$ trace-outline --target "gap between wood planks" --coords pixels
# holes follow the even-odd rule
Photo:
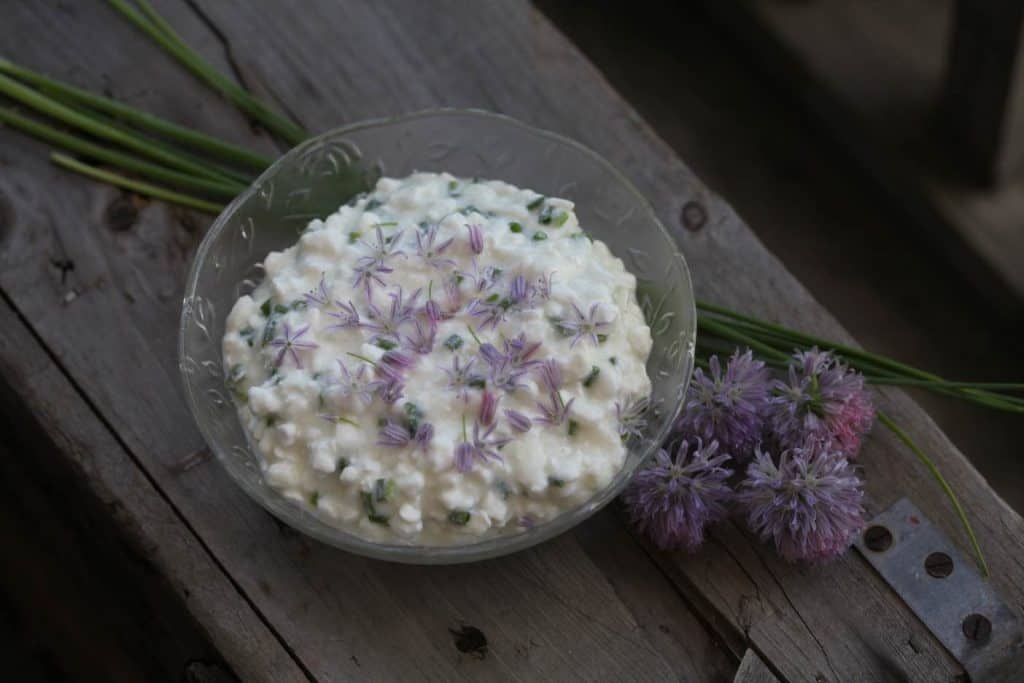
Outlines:
[[[230,574],[171,499],[150,474],[137,456],[102,414],[87,394],[63,365],[60,360],[38,335],[33,327],[10,298],[6,291],[0,288],[0,301],[15,316],[27,335],[35,342],[47,359],[66,381],[76,397],[85,405],[90,416],[96,420],[104,431],[126,454],[135,468],[146,480],[209,559],[305,676],[310,681],[316,680],[306,666],[296,654],[291,647]],[[11,388],[16,394],[18,389]]]

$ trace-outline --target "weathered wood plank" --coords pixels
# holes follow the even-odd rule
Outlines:
[[[36,144],[5,136],[5,148],[17,162],[0,182],[14,206],[12,226],[4,246],[2,279],[48,345],[74,327],[108,332],[60,342],[59,357],[106,419],[110,419],[146,471],[195,523],[195,529],[257,607],[316,677],[333,680],[346,678],[547,679],[613,677],[657,680],[666,677],[725,678],[735,665],[711,639],[663,576],[639,586],[633,577],[618,577],[617,584],[633,598],[627,606],[571,536],[499,562],[458,568],[408,568],[365,560],[319,545],[284,528],[255,506],[212,463],[183,471],[179,465],[204,448],[178,393],[173,347],[184,260],[197,241],[185,215],[153,205],[117,232],[103,220],[116,193],[93,186],[58,202],[49,201],[41,188],[69,182],[67,177],[47,167]],[[109,67],[117,84],[140,82],[130,65],[102,53],[83,64],[79,82],[97,87],[87,76]],[[80,20],[97,23],[93,31],[124,37],[117,50],[134,50],[132,30],[103,10]],[[211,36],[186,6],[167,8],[177,27],[198,46]],[[662,636],[656,651],[641,637],[646,617],[661,610],[672,615],[674,630]],[[488,656],[459,651],[454,634],[469,626],[481,629],[488,640]],[[62,57],[24,50],[19,58],[60,75]],[[163,86],[134,99],[163,112],[162,101],[179,95]],[[75,262],[65,282],[46,256]],[[205,124],[203,109],[183,112],[181,121]],[[632,559],[652,569],[639,548],[632,546]],[[83,41],[81,24],[61,39]],[[146,81],[161,82],[164,70],[158,66]],[[216,109],[221,105],[212,97],[202,108]],[[37,205],[56,218],[35,213]],[[219,48],[210,57],[221,64]]]
[[[180,278],[183,256],[193,244],[162,208],[149,207],[130,231],[112,236],[100,219],[111,192],[83,187],[28,156],[37,148],[4,135],[16,152],[4,182],[17,216],[3,246],[0,284],[143,465],[267,618],[314,673],[323,677],[427,675],[455,677],[514,675],[515,644],[538,623],[550,640],[529,670],[537,677],[583,672],[633,678],[670,673],[688,633],[659,641],[660,660],[636,649],[631,637],[657,605],[647,597],[644,610],[633,601],[641,586],[621,589],[621,574],[576,533],[523,555],[458,571],[461,603],[446,573],[398,568],[344,556],[280,529],[258,513],[220,473],[206,466],[176,474],[172,464],[201,446],[177,394],[167,358],[153,355],[173,334],[172,305],[138,285],[144,272],[168,284]],[[201,5],[226,39],[240,70],[316,129],[348,120],[441,104],[486,106],[567,133],[606,153],[638,183],[685,246],[701,295],[826,334],[842,335],[837,325],[763,248],[726,205],[712,196],[545,20],[518,3],[476,3],[456,28],[446,22],[453,14],[415,3],[355,5],[340,16],[336,7],[309,4],[302,15],[282,9],[251,13],[242,2]],[[834,567],[810,571],[781,564],[768,549],[728,524],[708,549],[693,559],[655,553],[660,564],[712,624],[725,624],[728,643],[747,636],[787,679],[882,680],[895,676],[921,680],[949,678],[960,670],[880,581],[853,554]],[[1005,596],[1018,601],[1024,589],[1020,565],[1021,520],[1000,502],[916,406],[896,394],[889,406],[929,448],[985,518],[980,532]],[[864,454],[876,507],[906,492],[953,536],[959,533],[941,496],[907,455],[878,438]],[[478,661],[454,651],[447,630],[481,617],[493,619],[494,656]],[[69,285],[83,290],[67,306],[61,303],[66,290],[44,256],[60,246],[78,264]],[[702,231],[683,234],[678,225],[680,209],[691,201],[705,206],[709,219]],[[39,46],[24,45],[25,61],[61,73],[62,61]],[[579,581],[595,587],[580,615],[550,596],[579,601]],[[514,631],[501,613],[510,605],[492,594],[501,589],[517,595]],[[511,579],[517,574],[544,576],[553,584],[545,591]],[[185,33],[188,11],[168,4],[168,14]],[[172,258],[151,245],[173,244],[176,238],[185,243]],[[399,658],[379,642],[383,631],[404,651]],[[40,184],[61,188],[59,199],[43,194]],[[59,37],[72,47],[79,38],[70,30]],[[148,92],[146,101],[159,109],[161,94]],[[686,609],[672,593],[657,593],[662,598]],[[122,338],[100,337],[103,329],[121,331]],[[101,24],[121,44],[118,26]],[[45,206],[54,217],[40,216],[33,206]],[[75,77],[87,86],[91,67]],[[114,80],[132,82],[123,69]]]
[[[778,680],[753,650],[747,650],[741,661],[740,665],[733,683],[778,683]]]
[[[6,435],[15,431],[22,438],[37,436],[31,448],[6,451],[1,468],[4,487],[22,485],[9,500],[21,500],[25,519],[4,519],[0,529],[19,522],[18,527],[2,534],[14,544],[14,535],[31,530],[41,547],[58,553],[67,565],[60,581],[26,590],[21,600],[37,599],[38,617],[75,613],[56,604],[50,610],[43,606],[62,597],[55,590],[67,586],[71,603],[81,598],[73,593],[75,581],[94,590],[105,589],[134,604],[111,608],[91,605],[102,612],[90,617],[92,627],[109,626],[111,639],[119,633],[126,651],[119,659],[103,657],[90,638],[82,638],[82,624],[54,622],[37,626],[67,640],[70,660],[89,665],[92,672],[108,680],[183,679],[193,661],[216,665],[216,655],[203,648],[207,637],[243,680],[304,681],[304,673],[168,502],[136,466],[117,440],[101,423],[4,300],[0,302],[0,403]],[[4,558],[4,574],[22,571],[29,575],[36,570],[28,557],[19,555]],[[157,640],[133,643],[132,618],[122,615],[129,610],[146,624],[143,634]],[[49,520],[59,507],[74,526],[62,536],[53,536],[68,525]],[[17,448],[20,442],[9,438],[7,448]],[[126,582],[119,591],[110,581]],[[196,623],[188,626],[185,615],[189,613]]]
[[[1024,313],[1024,271],[1018,266],[1024,252],[1024,230],[1020,229],[1024,208],[1024,185],[1010,182],[995,188],[981,187],[950,154],[951,136],[937,122],[945,78],[946,44],[951,28],[953,0],[909,0],[905,2],[835,2],[789,3],[766,0],[705,0],[704,7],[753,51],[760,65],[767,69],[829,129],[857,162],[867,168],[885,191],[914,215],[913,223],[924,226],[923,235],[944,251],[950,261],[1010,318],[1019,320]]]

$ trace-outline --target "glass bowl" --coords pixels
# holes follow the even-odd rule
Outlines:
[[[690,276],[682,254],[646,200],[627,179],[600,155],[573,141],[497,114],[467,110],[435,110],[346,126],[309,139],[280,158],[220,214],[199,247],[186,284],[180,328],[179,359],[187,400],[208,446],[233,480],[259,504],[294,528],[341,549],[376,558],[407,563],[436,564],[475,561],[514,552],[542,542],[580,523],[618,495],[636,470],[660,446],[675,419],[692,370],[696,315]],[[399,178],[416,171],[447,171],[457,176],[503,180],[521,187],[574,201],[581,226],[596,238],[604,241],[638,279],[638,299],[652,329],[653,349],[647,366],[653,385],[651,413],[643,435],[630,441],[625,465],[606,488],[581,505],[533,528],[455,546],[433,546],[372,542],[332,526],[264,484],[257,455],[251,451],[223,379],[221,345],[227,315],[238,296],[251,292],[262,278],[261,263],[268,253],[293,244],[308,221],[331,214],[354,194],[370,189],[382,174]]]

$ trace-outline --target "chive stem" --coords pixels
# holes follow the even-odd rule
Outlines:
[[[881,411],[877,411],[877,417],[898,439],[914,452],[939,484],[952,504],[969,538],[983,574],[986,578],[989,574],[989,569],[974,530],[965,512],[952,488],[941,474],[933,460],[914,442],[912,438],[887,415]]]
[[[221,205],[172,191],[147,183],[130,179],[80,162],[64,154],[56,153],[51,153],[51,159],[54,163],[99,181],[134,191],[143,195],[214,214],[218,214],[223,209]]]
[[[60,103],[0,73],[0,92],[46,115],[87,132],[97,137],[111,141],[179,170],[197,174],[217,180],[225,180],[222,176],[207,166],[194,162],[164,148],[140,136],[136,136],[104,123]]]
[[[223,161],[263,170],[273,163],[269,158],[219,139],[170,122],[122,103],[58,81],[15,64],[0,57],[0,72],[31,85],[63,102],[82,105],[138,127],[166,137],[194,149],[202,151]]]
[[[106,0],[109,4],[148,36],[192,73],[225,96],[252,118],[291,145],[296,145],[309,137],[307,132],[272,109],[245,89],[221,74],[206,62],[173,31],[169,34],[158,25],[141,14],[124,0]],[[166,21],[161,24],[167,26]]]
[[[232,199],[243,190],[245,186],[227,181],[218,181],[178,172],[114,150],[106,148],[58,130],[40,122],[22,116],[10,109],[0,108],[0,122],[17,128],[35,137],[91,159],[117,166],[125,170],[137,173],[150,179],[165,182],[177,187],[212,194],[224,199]]]

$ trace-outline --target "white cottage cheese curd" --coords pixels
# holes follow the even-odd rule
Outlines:
[[[652,340],[635,297],[635,279],[601,241],[591,241],[580,229],[571,201],[547,197],[498,181],[464,181],[447,174],[418,173],[404,179],[381,178],[372,194],[359,197],[324,220],[312,220],[295,246],[266,256],[264,282],[232,307],[223,341],[224,362],[244,429],[261,458],[265,481],[288,498],[310,507],[328,523],[371,540],[436,545],[464,543],[542,523],[583,502],[606,486],[622,466],[626,455],[621,416],[651,391],[645,368]]]

